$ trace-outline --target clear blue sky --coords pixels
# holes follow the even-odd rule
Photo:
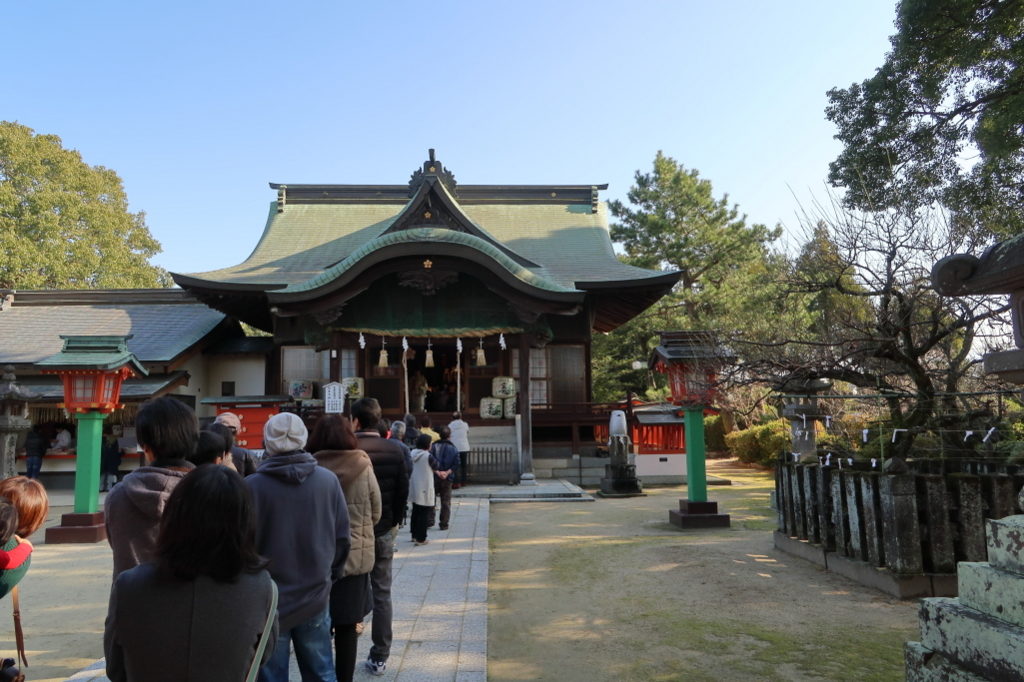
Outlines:
[[[637,169],[647,170],[659,148],[713,182],[716,195],[727,193],[751,221],[796,227],[797,202],[823,197],[827,165],[839,149],[824,115],[827,89],[868,78],[882,62],[893,27],[895,0],[672,1],[658,2],[310,2],[147,2],[51,0],[6,4],[0,117],[58,136],[89,163],[113,168],[124,181],[132,209],[146,211],[148,227],[165,249],[153,262],[173,271],[194,272],[233,265],[248,256],[262,232],[268,205],[276,196],[266,183],[404,184],[432,146],[460,183],[473,184],[610,184],[603,197],[624,199]]]

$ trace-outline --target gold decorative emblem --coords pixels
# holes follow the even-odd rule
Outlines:
[[[431,260],[428,259],[423,262],[423,265],[424,269],[431,269],[433,264]]]
[[[432,217],[432,213],[429,211],[425,211],[423,215],[423,216],[425,219],[429,219]]]
[[[429,172],[433,173],[436,172],[436,167],[434,166],[430,166],[429,168]]]

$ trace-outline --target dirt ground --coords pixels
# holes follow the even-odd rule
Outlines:
[[[708,472],[733,480],[733,486],[709,486],[709,498],[719,502],[721,511],[732,514],[731,529],[681,531],[668,523],[668,513],[686,494],[685,487],[649,489],[646,497],[603,499],[590,503],[492,504],[490,525],[491,563],[489,608],[488,677],[491,681],[514,680],[903,680],[902,642],[917,638],[917,602],[896,600],[773,549],[774,514],[767,500],[773,484],[770,474],[737,467],[729,461],[711,461]]]

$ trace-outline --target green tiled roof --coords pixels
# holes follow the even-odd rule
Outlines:
[[[306,291],[326,285],[372,252],[394,245],[413,242],[423,243],[456,244],[469,247],[488,255],[500,266],[522,281],[540,289],[557,292],[571,292],[576,290],[562,286],[518,264],[496,247],[480,238],[463,232],[438,228],[415,228],[396,232],[392,232],[367,242],[344,259],[327,269],[321,274],[302,283],[292,285],[281,291],[283,293]]]
[[[607,208],[604,203],[598,203],[596,213],[586,204],[528,203],[501,203],[459,204],[467,217],[504,246],[540,266],[524,269],[546,286],[554,286],[556,291],[574,291],[578,282],[634,282],[661,277],[666,273],[638,268],[623,263],[615,256],[609,234]],[[252,254],[241,264],[218,270],[189,274],[192,278],[222,283],[287,286],[295,290],[335,266],[347,263],[362,249],[382,235],[406,206],[396,203],[325,203],[289,203],[280,214],[273,203],[264,232]]]

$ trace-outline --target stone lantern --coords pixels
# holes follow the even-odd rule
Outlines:
[[[670,522],[681,528],[726,527],[730,525],[730,515],[718,513],[717,502],[707,500],[706,452],[703,419],[705,409],[713,403],[716,393],[718,374],[728,358],[728,352],[718,344],[710,333],[701,331],[660,332],[661,342],[652,353],[649,365],[652,370],[667,374],[672,402],[682,407],[685,412],[684,422],[686,451],[687,485],[687,500],[679,500],[679,510],[670,510]]]
[[[799,462],[818,462],[816,423],[824,417],[818,402],[818,394],[831,388],[832,380],[823,378],[789,377],[774,388],[778,391],[787,394],[789,398],[783,407],[782,416],[789,421],[793,451]]]
[[[122,407],[119,403],[122,382],[128,377],[149,374],[127,347],[128,336],[62,336],[64,343],[62,351],[35,364],[46,374],[59,374],[64,387],[64,402],[60,406],[76,416],[77,424],[74,514],[63,514],[61,525],[47,529],[46,542],[97,542],[106,538],[103,514],[98,508],[102,423],[109,413]]]
[[[32,427],[28,415],[28,402],[35,398],[35,394],[23,388],[17,383],[13,366],[7,364],[0,375],[0,478],[8,478],[17,475],[16,464],[16,448],[21,435]]]

